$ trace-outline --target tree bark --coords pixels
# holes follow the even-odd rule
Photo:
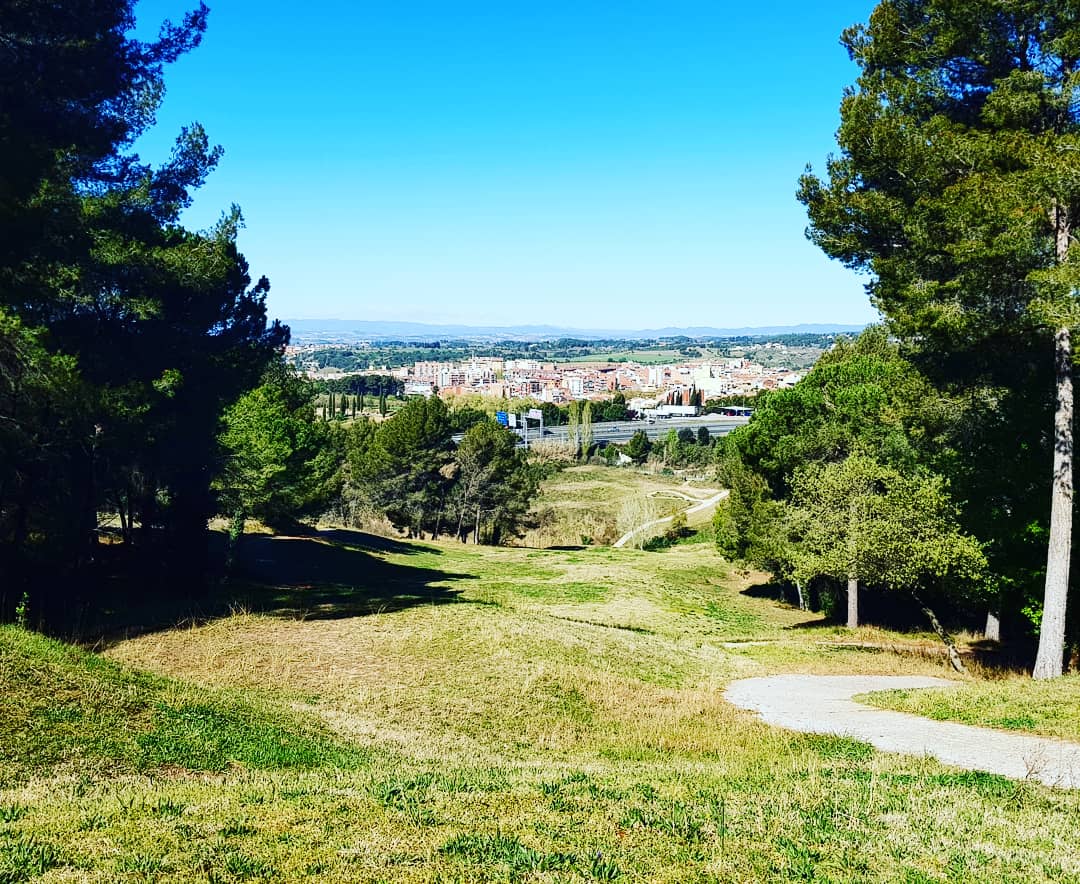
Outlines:
[[[935,632],[946,646],[950,663],[956,672],[966,674],[966,669],[951,637],[945,630],[934,612],[919,596],[916,591],[910,590],[911,595],[929,621]]]
[[[997,642],[1001,641],[1001,626],[999,612],[992,608],[987,611],[986,625],[984,631],[984,639]]]
[[[1073,449],[1073,401],[1070,330],[1066,327],[1058,329],[1055,338],[1055,368],[1057,399],[1054,423],[1054,450],[1050,525],[1043,607],[1038,651],[1032,677],[1042,679],[1061,676],[1063,671],[1065,621],[1071,548],[1073,492],[1072,457]]]
[[[848,602],[847,621],[847,627],[853,629],[859,626],[858,582],[857,577],[849,576],[848,581],[847,598]]]
[[[805,598],[800,580],[794,580],[797,596],[797,601],[799,609],[803,611],[807,610]]]

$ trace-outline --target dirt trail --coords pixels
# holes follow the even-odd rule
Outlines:
[[[666,492],[682,497],[687,500],[692,500],[696,502],[682,512],[687,518],[712,507],[728,496],[729,491],[725,489],[703,500],[697,499],[680,492]],[[620,549],[635,536],[650,529],[672,522],[676,516],[672,515],[645,523],[632,529],[621,537],[612,546]]]
[[[1080,744],[1050,738],[988,729],[873,708],[853,701],[853,695],[882,690],[920,688],[946,688],[956,684],[944,679],[927,677],[786,675],[733,681],[724,694],[728,701],[741,708],[755,712],[767,723],[798,731],[847,736],[870,743],[881,750],[931,756],[947,764],[971,770],[987,771],[1016,779],[1035,779],[1052,786],[1080,789]]]

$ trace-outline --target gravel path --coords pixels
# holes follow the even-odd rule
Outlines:
[[[764,722],[798,731],[847,736],[867,742],[881,750],[931,756],[947,764],[971,770],[987,771],[1016,779],[1035,779],[1052,786],[1080,789],[1080,744],[1040,737],[933,720],[908,714],[877,709],[850,700],[853,695],[882,690],[953,686],[955,682],[929,677],[788,675],[740,680],[732,683],[724,694],[727,700],[738,707],[758,713]]]

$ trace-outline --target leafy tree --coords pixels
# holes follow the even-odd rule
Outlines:
[[[1077,324],[1080,251],[1075,245],[1080,205],[1080,157],[1075,148],[1080,129],[1080,104],[1077,100],[1080,9],[1068,2],[887,0],[876,7],[867,26],[851,27],[841,38],[861,70],[856,88],[843,98],[838,138],[841,154],[829,161],[827,181],[808,173],[801,182],[800,197],[810,210],[812,238],[830,255],[872,275],[869,292],[897,330],[931,353],[958,351],[973,357],[940,359],[963,383],[1017,383],[1002,343],[1011,343],[1011,355],[1053,350],[1054,400],[1050,522],[1039,650],[1033,673],[1038,679],[1062,674],[1073,502],[1072,359],[1071,329]],[[1039,407],[1048,397],[1032,391],[1029,404]]]
[[[951,419],[950,406],[889,339],[883,328],[869,328],[853,343],[842,342],[822,357],[804,379],[790,389],[774,391],[761,398],[749,423],[729,437],[748,466],[763,475],[778,498],[788,497],[790,479],[797,468],[809,462],[838,460],[859,449],[876,451],[883,461],[905,471],[931,457],[947,457],[946,435]]]
[[[219,484],[222,508],[234,521],[233,533],[238,537],[247,518],[253,516],[278,531],[293,527],[298,519],[323,513],[338,489],[343,446],[341,432],[333,426],[314,419],[312,388],[289,369],[278,363],[267,375],[263,384],[244,395],[225,412],[221,442],[226,458]]]
[[[624,449],[624,453],[636,463],[639,464],[643,463],[648,456],[652,448],[652,444],[643,430],[637,430],[627,443]]]
[[[93,437],[82,402],[81,385],[73,357],[52,354],[43,342],[43,332],[26,329],[19,320],[0,310],[0,574],[10,578],[0,580],[0,618],[10,617],[22,593],[32,593],[31,608],[39,607],[40,581],[10,580],[13,575],[27,576],[55,556],[68,554],[86,535],[79,518],[81,510],[71,507],[68,492],[72,480],[69,450],[83,439]]]
[[[454,433],[464,433],[477,423],[490,422],[491,418],[488,413],[480,409],[468,406],[464,406],[450,410],[449,417],[451,427]]]
[[[717,477],[729,495],[718,507],[712,522],[718,548],[726,558],[746,560],[781,575],[788,569],[776,568],[775,556],[762,554],[768,547],[769,539],[776,534],[777,504],[770,498],[768,485],[764,479],[745,464],[734,446],[727,445],[718,464]]]
[[[543,415],[543,422],[546,427],[561,426],[565,421],[565,414],[558,406],[552,403],[546,402],[539,405]]]
[[[823,574],[848,583],[848,627],[858,626],[858,588],[860,582],[892,590],[907,590],[925,611],[950,650],[953,666],[962,669],[957,653],[921,594],[930,582],[950,578],[975,584],[981,579],[985,561],[978,543],[960,530],[943,478],[929,474],[906,475],[858,452],[838,462],[809,464],[795,474],[793,503],[788,512],[788,532],[793,539],[793,575],[806,581]]]
[[[616,391],[611,399],[600,403],[599,402],[597,420],[609,422],[625,421],[628,417],[625,394],[620,391]]]
[[[28,0],[5,7],[1,40],[4,71],[0,89],[0,303],[25,329],[47,329],[34,338],[49,356],[43,363],[26,346],[15,349],[31,361],[19,370],[34,376],[39,365],[78,367],[80,421],[73,421],[49,443],[66,468],[52,473],[65,490],[63,508],[47,521],[75,527],[73,531],[50,529],[55,552],[50,561],[62,611],[64,594],[86,585],[86,568],[95,559],[99,512],[118,510],[125,539],[158,549],[142,563],[161,562],[163,580],[190,589],[197,587],[206,547],[206,521],[215,506],[210,486],[217,466],[217,437],[222,411],[257,380],[288,339],[287,329],[265,324],[266,279],[252,284],[246,263],[235,247],[241,215],[234,209],[211,231],[195,234],[179,226],[179,215],[221,155],[198,125],[180,131],[172,157],[157,169],[124,152],[151,123],[163,93],[163,67],[200,42],[207,10],[202,5],[179,25],[165,24],[155,42],[129,38],[134,22],[131,0],[83,0],[67,5]],[[27,549],[12,549],[3,557],[8,564],[25,561]],[[33,458],[11,464],[17,474],[33,469]],[[75,580],[61,574],[66,568],[84,572]],[[16,529],[10,543],[23,543]]]
[[[576,457],[580,452],[582,445],[580,420],[581,410],[581,402],[574,400],[568,404],[567,421],[567,440],[572,449],[572,454]]]
[[[583,459],[589,458],[593,443],[592,414],[592,405],[590,401],[585,401],[581,409],[580,420],[580,437],[581,455]]]

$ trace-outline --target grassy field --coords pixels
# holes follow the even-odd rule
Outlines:
[[[419,882],[452,881],[1080,881],[1080,795],[976,773],[955,772],[927,759],[884,755],[852,740],[792,734],[767,727],[723,702],[720,689],[733,677],[791,671],[946,674],[940,660],[836,644],[851,634],[774,601],[758,590],[758,575],[736,572],[701,543],[653,553],[592,547],[578,550],[493,549],[390,541],[340,531],[307,538],[246,537],[247,608],[207,622],[110,641],[103,654],[82,653],[12,628],[0,630],[0,881],[212,881],[285,880]]]
[[[908,712],[940,720],[950,720],[987,727],[1036,733],[1080,742],[1080,675],[1073,674],[1063,678],[1036,683],[1021,675],[971,683],[948,692],[918,691],[893,691],[872,693],[860,698],[871,705]]]
[[[610,543],[634,527],[687,508],[692,502],[687,497],[701,499],[709,497],[716,489],[685,483],[676,478],[649,474],[636,469],[583,465],[562,470],[543,484],[543,492],[534,507],[540,517],[540,527],[529,532],[522,541],[523,545],[533,547],[580,545],[584,538],[600,543]],[[711,518],[711,513],[705,513],[705,519]]]

